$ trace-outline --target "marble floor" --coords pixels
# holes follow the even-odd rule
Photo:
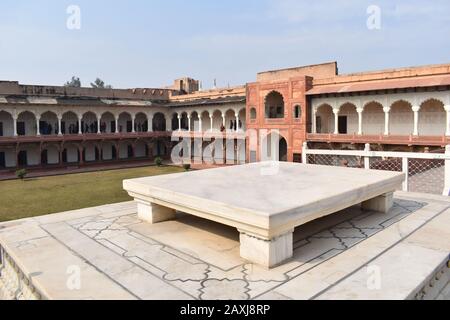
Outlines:
[[[279,267],[268,269],[247,262],[239,256],[239,235],[236,229],[185,214],[179,213],[176,220],[150,225],[138,219],[135,202],[127,202],[27,219],[0,224],[0,246],[2,253],[0,272],[0,297],[15,299],[270,299],[450,299],[448,263],[450,248],[450,199],[438,196],[398,192],[395,196],[395,204],[388,214],[365,211],[356,206],[296,228],[294,235],[294,257]]]

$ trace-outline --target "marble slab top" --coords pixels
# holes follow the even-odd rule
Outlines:
[[[142,195],[180,205],[189,205],[207,212],[215,214],[231,214],[236,213],[241,215],[245,213],[261,217],[275,219],[288,215],[305,215],[325,209],[329,211],[335,207],[337,211],[385,193],[394,191],[404,180],[404,174],[399,172],[379,171],[340,167],[310,165],[282,162],[265,162],[236,166],[150,177],[127,180],[123,181],[124,189],[130,193]]]

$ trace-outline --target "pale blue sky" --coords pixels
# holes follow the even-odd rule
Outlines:
[[[16,80],[28,84],[46,84],[61,85],[73,75],[79,76],[85,87],[98,76],[115,87],[159,87],[171,84],[174,78],[189,76],[202,80],[205,88],[209,88],[216,77],[219,86],[236,85],[254,81],[257,72],[273,69],[337,60],[340,73],[346,73],[397,67],[450,62],[450,1],[386,0],[305,1],[297,0],[230,0],[226,1],[200,0],[131,0],[127,1],[109,0],[2,0],[0,4],[0,80]],[[381,30],[370,30],[366,27],[367,15],[366,10],[369,5],[378,5],[381,9]],[[81,10],[81,30],[68,30],[66,26],[68,5],[78,5]]]

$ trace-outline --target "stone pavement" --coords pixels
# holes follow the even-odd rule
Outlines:
[[[177,220],[150,225],[138,219],[135,203],[128,202],[27,219],[0,224],[0,246],[2,250],[0,273],[0,297],[23,299],[337,299],[450,299],[448,283],[450,277],[447,266],[450,249],[450,199],[437,196],[407,193],[396,193],[394,208],[387,214],[363,211],[357,206],[296,228],[294,235],[294,257],[285,264],[271,270],[248,263],[239,257],[239,233],[233,228],[180,213]]]

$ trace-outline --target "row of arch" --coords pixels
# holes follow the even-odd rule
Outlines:
[[[395,101],[387,107],[377,101],[368,102],[359,107],[355,103],[349,102],[342,103],[338,108],[334,108],[328,103],[324,103],[317,106],[313,109],[313,133],[324,133],[347,134],[355,133],[362,134],[380,134],[403,135],[441,136],[450,134],[448,113],[450,107],[446,107],[443,102],[437,99],[431,98],[424,101],[419,106],[414,106],[409,102],[402,99]]]
[[[142,112],[133,113],[125,111],[118,114],[109,111],[99,114],[89,111],[79,114],[73,111],[66,111],[59,116],[56,112],[48,111],[38,114],[33,111],[26,110],[22,111],[15,116],[8,111],[0,110],[0,136],[7,136],[24,135],[28,136],[39,135],[83,134],[90,133],[114,133],[137,132],[152,132],[178,130],[207,131],[214,129],[232,130],[236,131],[245,129],[245,108],[238,109],[229,109],[224,112],[220,110],[210,111],[186,111],[174,112],[171,119],[167,118],[165,114],[161,112],[150,114]]]
[[[229,109],[224,112],[219,110],[211,111],[206,110],[201,112],[197,111],[184,111],[174,112],[172,115],[172,130],[197,131],[210,131],[215,130],[226,131],[230,130],[235,131],[245,130],[246,126],[245,119],[246,121],[246,110],[245,107],[239,110],[235,109]]]
[[[37,135],[76,134],[93,133],[110,133],[133,132],[159,131],[166,131],[166,121],[164,113],[158,113],[154,114],[151,122],[149,123],[147,115],[142,112],[135,114],[134,117],[129,112],[122,112],[116,118],[112,112],[105,112],[99,117],[93,112],[89,111],[82,114],[81,116],[72,111],[68,111],[64,113],[59,118],[55,112],[48,111],[36,116],[36,114],[27,110],[20,112],[15,119],[10,112],[0,110],[0,121],[1,125],[0,132],[1,136],[28,135],[26,136]]]
[[[167,156],[169,148],[164,140],[157,140],[150,143],[143,140],[124,140],[115,142],[113,141],[93,142],[73,143],[66,143],[62,146],[57,144],[45,144],[42,146],[35,144],[28,144],[20,145],[17,149],[13,148],[4,148],[0,150],[2,160],[0,164],[0,168],[46,165],[81,164],[85,163],[137,159],[135,160],[159,156],[163,157]]]

